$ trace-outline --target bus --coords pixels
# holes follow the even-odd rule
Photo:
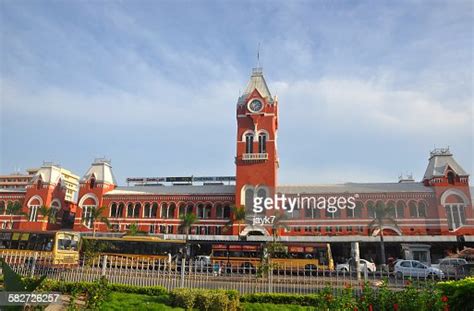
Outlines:
[[[137,267],[146,265],[153,266],[170,267],[170,263],[175,263],[177,258],[182,257],[185,251],[185,241],[181,240],[165,240],[155,236],[129,236],[125,235],[121,237],[104,237],[82,236],[81,253],[86,256],[91,253],[87,249],[92,247],[96,250],[94,255],[107,255],[107,265],[114,267],[119,266],[135,266]]]
[[[25,231],[5,230],[0,232],[0,256],[7,258],[20,257],[32,257],[36,256],[40,260],[51,260],[50,263],[54,265],[77,265],[79,261],[79,248],[80,234],[68,231],[43,231],[39,232],[31,231]]]
[[[307,243],[303,244],[283,244],[281,249],[275,252],[271,258],[269,258],[269,262],[272,263],[275,270],[287,271],[310,270],[314,271],[318,270],[334,270],[334,263],[329,243]],[[268,253],[266,246],[262,243],[236,242],[231,242],[227,243],[213,244],[210,258],[213,265],[217,263],[224,271],[255,272],[262,260]]]

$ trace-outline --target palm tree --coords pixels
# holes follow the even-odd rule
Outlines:
[[[369,229],[373,231],[378,228],[379,230],[378,234],[380,238],[380,244],[381,258],[382,264],[386,263],[385,249],[384,240],[383,230],[387,225],[391,225],[397,229],[399,229],[397,222],[393,216],[395,214],[393,205],[386,205],[380,201],[376,203],[374,213],[374,218],[369,225]]]
[[[272,224],[272,233],[273,243],[275,243],[279,234],[279,229],[287,229],[289,228],[287,224],[284,221],[288,219],[286,213],[281,213],[277,215],[276,214]]]
[[[15,201],[16,202],[8,202],[6,210],[6,213],[10,215],[10,227],[13,228],[13,216],[16,215],[27,216],[27,214],[22,211],[22,206],[19,202]]]
[[[133,236],[137,235],[139,231],[139,227],[138,227],[137,223],[133,222],[135,223],[130,224],[130,226],[129,226],[127,234],[131,236]]]
[[[50,223],[56,223],[56,210],[52,208],[47,208],[49,207],[43,205],[39,207],[38,211],[41,216],[42,214],[43,219],[47,218],[49,224]]]
[[[187,214],[181,216],[180,219],[181,219],[180,230],[182,230],[185,234],[185,259],[188,253],[189,233],[192,226],[197,220],[196,214],[192,213],[185,213]]]
[[[88,211],[87,218],[90,222],[93,227],[93,236],[95,236],[96,230],[96,225],[95,227],[96,222],[100,222],[104,223],[107,227],[110,227],[110,223],[107,217],[103,215],[106,215],[107,206],[103,206],[98,208],[94,206],[95,207],[91,207]]]
[[[238,233],[240,236],[240,226],[245,222],[246,216],[245,207],[243,206],[238,206],[240,207],[234,206],[232,206],[233,218],[229,221],[227,225],[231,226],[235,223],[239,224],[238,225]]]

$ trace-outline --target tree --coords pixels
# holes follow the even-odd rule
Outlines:
[[[238,233],[240,236],[240,226],[245,222],[246,216],[245,207],[243,206],[238,206],[240,207],[234,206],[232,206],[233,218],[229,221],[228,225],[232,226],[235,223],[239,224],[238,225]]]
[[[187,214],[181,216],[180,219],[181,219],[180,230],[182,230],[185,234],[185,259],[188,253],[189,241],[189,233],[192,226],[197,220],[196,214],[192,213],[185,213]]]
[[[281,213],[277,215],[275,215],[275,217],[272,223],[272,237],[273,243],[275,243],[278,237],[279,233],[279,229],[283,229],[281,228],[287,229],[289,228],[287,224],[284,221],[288,219],[286,213]]]
[[[105,216],[107,208],[108,207],[104,206],[98,208],[94,206],[95,207],[91,207],[88,211],[87,218],[86,220],[90,221],[91,224],[93,228],[93,236],[95,236],[96,230],[96,225],[95,227],[96,222],[100,222],[104,223],[108,227],[110,227],[110,223],[107,217]]]
[[[27,216],[27,214],[22,211],[22,205],[17,201],[13,202],[8,202],[6,210],[6,213],[10,215],[10,227],[13,228],[13,216],[16,215]]]
[[[380,238],[380,248],[382,265],[386,263],[385,249],[384,240],[383,229],[388,225],[390,225],[398,229],[399,229],[397,222],[393,216],[396,212],[394,211],[395,207],[391,205],[386,205],[380,201],[376,203],[374,213],[374,218],[369,225],[369,229],[373,231],[378,228],[379,230],[378,234]]]
[[[56,212],[58,211],[52,208],[43,205],[39,207],[38,211],[43,218],[47,218],[49,224],[50,223],[56,223]]]
[[[138,227],[137,223],[133,223],[129,226],[127,234],[131,236],[133,236],[137,235],[139,231],[139,227]]]

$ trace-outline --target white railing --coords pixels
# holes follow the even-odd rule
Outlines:
[[[246,161],[263,160],[268,160],[268,153],[244,153],[242,156],[242,160]]]
[[[329,286],[336,292],[343,291],[345,287],[350,286],[355,290],[359,288],[362,282],[367,282],[372,286],[376,286],[386,279],[390,288],[402,288],[406,286],[409,278],[415,282],[416,286],[424,286],[427,282],[438,281],[442,279],[459,279],[468,275],[453,273],[440,278],[433,275],[417,276],[409,276],[398,273],[382,271],[370,272],[364,271],[358,277],[356,272],[328,270],[327,268],[309,265],[305,266],[288,264],[281,264],[267,272],[261,273],[256,262],[229,263],[224,260],[211,263],[189,260],[184,263],[178,259],[171,262],[167,259],[151,258],[135,256],[102,255],[87,259],[82,258],[75,266],[60,267],[53,265],[51,256],[42,257],[37,254],[28,254],[16,252],[0,254],[15,271],[25,276],[33,276],[46,275],[49,279],[62,280],[71,282],[88,281],[93,281],[104,275],[112,283],[116,283],[143,286],[163,286],[169,290],[177,287],[234,289],[242,293],[249,293],[264,292],[306,294],[315,293]]]

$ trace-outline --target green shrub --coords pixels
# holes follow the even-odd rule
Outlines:
[[[195,304],[196,297],[197,295],[196,290],[187,288],[179,288],[172,290],[170,293],[173,306],[177,307],[181,307],[187,310],[192,310]]]
[[[173,306],[182,308],[189,310],[195,308],[201,311],[219,311],[223,310],[230,311],[237,311],[240,307],[239,295],[237,291],[213,290],[200,289],[178,288],[180,289],[175,289],[170,292],[171,299]]]
[[[93,285],[93,282],[68,282],[52,280],[45,280],[41,288],[42,290],[57,291],[63,293],[70,293],[72,292],[85,293],[90,286]],[[145,287],[113,283],[115,284],[108,284],[107,287],[112,291],[127,293],[141,294],[146,295],[154,296],[167,295],[168,291],[164,287],[158,286],[143,286]]]
[[[86,309],[96,310],[100,309],[103,304],[107,301],[110,295],[111,291],[108,285],[108,280],[104,277],[102,277],[91,284],[91,285],[87,287],[86,292]]]
[[[440,282],[436,284],[437,289],[439,289],[449,305],[450,309],[455,310],[474,310],[474,277],[470,277],[461,280],[455,281]]]
[[[317,305],[320,298],[319,295],[312,294],[310,295],[288,294],[277,294],[259,293],[254,294],[250,294],[242,295],[241,302],[256,303],[286,304],[292,304],[304,306],[313,306]]]

